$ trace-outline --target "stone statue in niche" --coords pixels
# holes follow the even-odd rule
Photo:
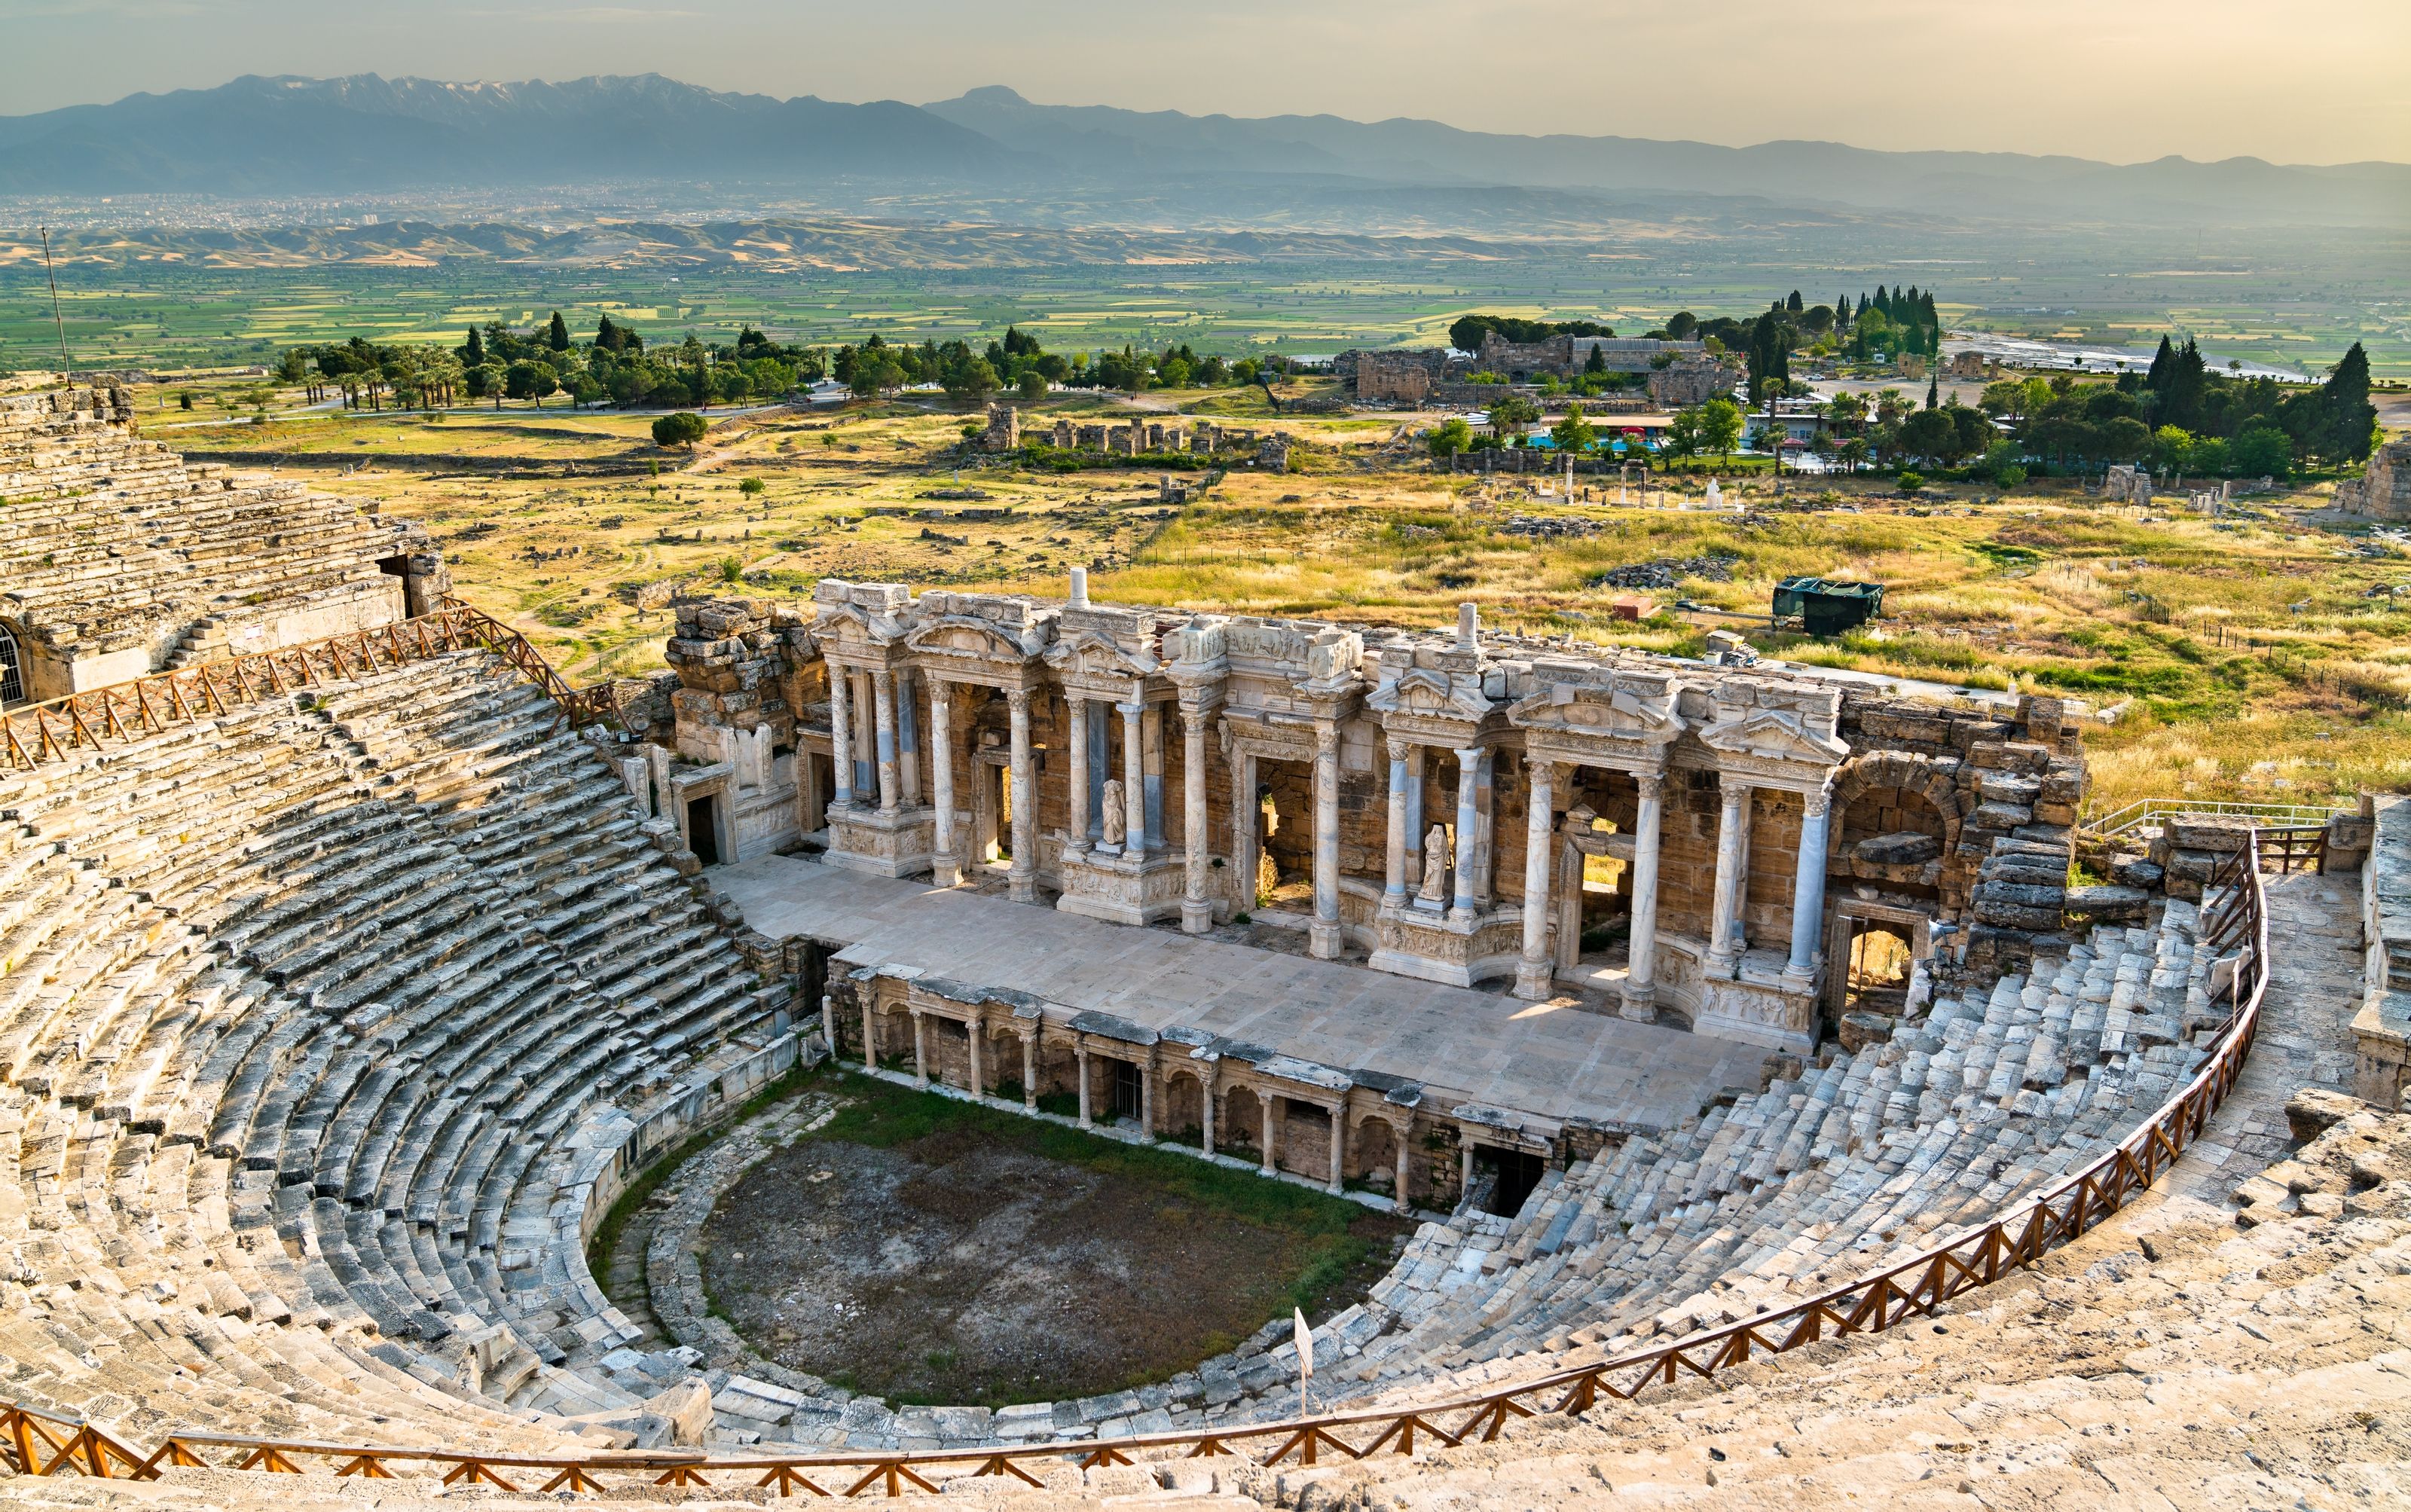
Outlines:
[[[1103,784],[1102,795],[1103,843],[1109,847],[1118,848],[1123,846],[1127,837],[1127,817],[1123,785],[1119,778],[1109,778]]]
[[[1419,904],[1435,908],[1445,907],[1448,901],[1449,871],[1449,843],[1445,826],[1434,822],[1425,838],[1423,881],[1417,896]]]

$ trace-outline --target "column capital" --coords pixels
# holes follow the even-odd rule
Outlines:
[[[1556,774],[1556,770],[1562,763],[1554,758],[1527,750],[1524,755],[1527,771],[1533,778],[1538,778],[1544,777],[1553,781]]]
[[[1316,720],[1315,737],[1318,756],[1327,756],[1336,752],[1340,739],[1337,720],[1327,716],[1319,716]]]
[[[1803,793],[1805,817],[1812,819],[1825,818],[1829,814],[1833,795],[1830,784],[1808,790]]]
[[[1136,718],[1145,712],[1146,705],[1142,700],[1135,700],[1116,702],[1114,707],[1126,718]]]
[[[1663,770],[1634,771],[1631,775],[1640,798],[1644,801],[1656,801],[1662,798],[1664,780]]]
[[[883,664],[874,666],[869,670],[875,688],[884,690],[892,686],[893,674],[890,668]]]
[[[1030,691],[1025,688],[1016,687],[1005,689],[1005,694],[1010,711],[1016,714],[1027,714],[1030,701]]]
[[[1453,748],[1453,753],[1461,766],[1469,767],[1479,761],[1483,753],[1484,748],[1479,745],[1463,748]]]
[[[1746,800],[1758,785],[1749,775],[1720,769],[1718,775],[1720,792],[1729,801]]]
[[[1394,763],[1401,763],[1407,760],[1409,752],[1413,747],[1415,743],[1397,736],[1390,736],[1385,741],[1387,758]]]

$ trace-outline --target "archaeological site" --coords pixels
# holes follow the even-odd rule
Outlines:
[[[2379,796],[2315,823],[2174,806],[2108,831],[2088,823],[2085,704],[1501,632],[1473,602],[1439,628],[1106,602],[1074,570],[1055,598],[825,577],[806,594],[685,591],[664,606],[665,672],[577,688],[454,588],[429,531],[300,485],[192,464],[138,431],[123,392],[52,380],[0,393],[0,1499],[38,1507],[917,1498],[1002,1507],[1512,1508],[1570,1505],[2401,1505],[2411,1493],[2411,807]],[[1195,1336],[1193,1354],[1048,1394],[871,1389],[980,1348],[1004,1359],[1128,1308],[1059,1284],[1109,1200],[1162,1271],[1118,1283],[1165,1314],[1222,1283],[1197,1202],[1322,1214],[1365,1243],[1363,1273]],[[1733,384],[1693,342],[1498,342],[1476,359],[1514,382],[1600,360],[1677,404]],[[913,1151],[986,1139],[992,1183],[908,1234]],[[1353,391],[1415,402],[1466,380],[1439,353],[1352,361]],[[1255,449],[1252,433],[1061,427],[1058,447]],[[986,1309],[911,1305],[1028,1336],[914,1333],[893,1296],[939,1274]],[[769,1270],[844,1282],[842,1298],[749,1289]],[[2345,507],[2400,516],[2400,457]],[[986,443],[1021,443],[1005,407]]]

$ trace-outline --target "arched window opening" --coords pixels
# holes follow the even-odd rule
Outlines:
[[[0,627],[0,705],[11,705],[22,701],[25,698],[24,681],[18,644],[13,634],[4,627]]]

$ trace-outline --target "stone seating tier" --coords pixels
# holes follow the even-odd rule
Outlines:
[[[314,1438],[428,1439],[557,1452],[583,1427],[598,1445],[632,1442],[639,1398],[574,1368],[634,1331],[570,1272],[602,1154],[661,1108],[693,1104],[725,1067],[764,1055],[773,1001],[639,823],[616,778],[543,698],[483,651],[457,653],[0,778],[0,1198],[21,1236],[0,1247],[0,1352],[18,1364],[14,1392],[148,1436],[168,1423]],[[597,1412],[623,1425],[606,1431],[563,1418]]]
[[[66,656],[165,643],[175,665],[230,645],[226,620],[270,622],[302,614],[327,632],[390,618],[395,581],[378,563],[424,546],[424,533],[360,514],[353,504],[288,481],[237,482],[222,467],[188,466],[168,447],[137,439],[118,391],[72,388],[0,397],[0,602],[35,640]]]

